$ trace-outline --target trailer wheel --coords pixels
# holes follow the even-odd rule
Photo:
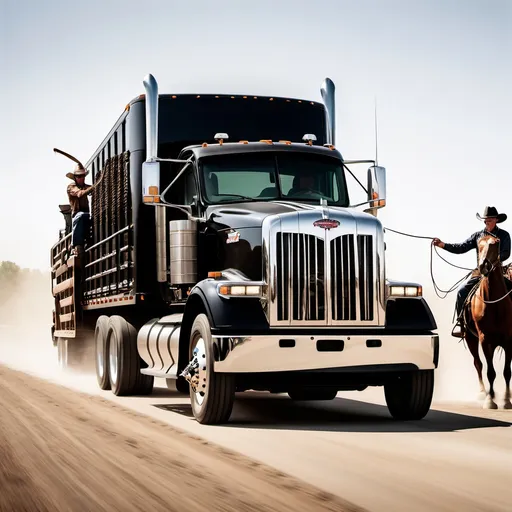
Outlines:
[[[63,338],[59,337],[58,336],[57,341],[58,363],[60,368],[64,371],[67,367],[67,340]]]
[[[337,393],[337,389],[321,388],[304,388],[300,389],[289,390],[288,394],[291,399],[295,401],[304,401],[309,400],[313,401],[328,400],[332,400],[336,397]]]
[[[80,348],[76,342],[73,338],[71,341],[66,338],[58,337],[57,340],[58,362],[59,366],[62,370],[69,370],[80,366],[82,354],[81,353]]]
[[[235,395],[235,378],[233,374],[214,373],[214,365],[213,348],[210,324],[206,314],[199,314],[194,321],[191,330],[189,355],[191,360],[197,360],[198,366],[195,375],[196,388],[190,384],[190,395],[193,414],[198,422],[202,424],[220,424],[228,421],[232,411]]]
[[[417,420],[421,419],[428,413],[432,400],[434,385],[434,370],[420,370],[411,372],[405,373],[384,385],[385,397],[389,412],[397,420]]]
[[[111,389],[109,374],[109,350],[107,341],[107,337],[109,324],[109,318],[103,314],[97,320],[95,330],[95,362],[97,381],[100,389],[105,390]]]
[[[152,392],[154,380],[153,376],[144,375],[140,373],[142,362],[137,350],[137,332],[135,328],[122,317],[116,315],[109,318],[107,336],[108,356],[108,370],[111,388],[114,394],[118,395],[149,394]]]

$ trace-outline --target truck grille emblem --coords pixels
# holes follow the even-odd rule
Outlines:
[[[313,225],[316,227],[318,227],[329,230],[329,229],[336,228],[340,225],[340,222],[336,220],[332,219],[322,219],[314,222]]]

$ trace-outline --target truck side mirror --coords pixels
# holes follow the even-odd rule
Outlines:
[[[145,203],[153,203],[160,202],[160,162],[144,162],[142,165],[142,201]]]
[[[376,209],[384,207],[386,204],[386,171],[384,167],[377,166],[373,166],[368,169],[368,201],[371,209]]]

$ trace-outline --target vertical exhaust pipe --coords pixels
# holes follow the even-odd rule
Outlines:
[[[158,85],[153,75],[149,74],[142,80],[146,91],[146,95],[145,99],[146,103],[146,162],[152,162],[156,161],[158,144]]]
[[[148,196],[153,198],[153,202],[159,202],[160,186],[160,165],[157,160],[158,144],[158,85],[153,75],[149,74],[142,80],[146,91],[145,103],[146,105],[146,160],[143,166],[143,190],[144,202]],[[167,260],[166,247],[165,208],[157,206],[155,209],[155,228],[156,248],[157,282],[166,282],[167,278],[166,264]]]
[[[328,144],[335,144],[335,86],[333,82],[330,78],[326,78],[323,83],[321,89],[321,93],[324,104],[327,110],[327,119],[326,119],[328,130],[327,129],[328,134],[327,141]]]

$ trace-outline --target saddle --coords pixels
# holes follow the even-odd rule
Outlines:
[[[465,337],[465,333],[468,328],[466,319],[470,317],[470,306],[472,298],[475,294],[478,288],[479,282],[471,289],[466,299],[464,304],[460,315],[456,321],[459,322],[461,329],[461,338]],[[504,278],[508,280],[512,283],[512,262],[506,266],[502,267]],[[481,275],[478,269],[476,269],[472,272],[471,277],[478,277]],[[452,330],[452,336],[454,331]]]

